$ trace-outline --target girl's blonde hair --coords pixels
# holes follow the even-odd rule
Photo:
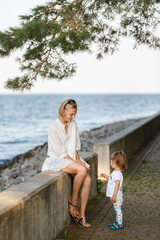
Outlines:
[[[68,99],[64,101],[63,101],[60,106],[59,109],[58,113],[58,117],[63,117],[64,115],[64,111],[68,109],[77,109],[77,104],[75,100],[73,99]]]
[[[121,170],[123,173],[127,168],[127,162],[126,155],[123,150],[118,150],[120,151],[114,151],[116,152],[112,153],[110,158],[113,162],[114,160],[118,166]]]

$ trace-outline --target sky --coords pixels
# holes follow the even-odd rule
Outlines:
[[[129,93],[160,93],[160,50],[155,50],[151,49],[146,46],[139,46],[137,50],[133,50],[133,45],[134,41],[131,39],[123,39],[120,46],[120,50],[115,53],[111,56],[107,56],[102,60],[98,61],[94,55],[83,53],[74,54],[68,58],[72,62],[76,62],[78,66],[76,75],[62,81],[50,80],[46,80],[38,79],[35,83],[31,91],[24,91],[23,94],[33,94],[46,93],[50,94],[55,93]],[[6,30],[10,26],[14,27],[18,25],[18,15],[29,13],[29,10],[39,4],[43,4],[47,1],[41,0],[11,0],[13,1],[7,0],[1,2],[0,15],[0,31]],[[19,74],[18,64],[15,59],[21,54],[18,50],[8,58],[0,58],[0,94],[14,94],[14,92],[10,90],[4,89],[4,84],[7,79],[20,75]]]

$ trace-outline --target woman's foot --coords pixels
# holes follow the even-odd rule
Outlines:
[[[86,222],[86,218],[84,217],[80,217],[80,218],[77,223],[78,223],[83,227],[88,228],[92,227],[90,226],[92,225]]]
[[[71,215],[74,219],[75,220],[76,219],[78,220],[79,218],[77,219],[77,215],[78,217],[79,215],[79,213],[77,209],[78,209],[78,205],[75,204],[71,201],[71,197],[68,197],[68,205],[69,211]]]

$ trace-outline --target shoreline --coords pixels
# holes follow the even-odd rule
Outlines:
[[[12,186],[14,186],[21,182],[25,182],[28,178],[33,176],[41,172],[41,167],[44,161],[47,156],[47,146],[48,146],[47,142],[42,145],[40,145],[24,153],[20,154],[16,156],[10,161],[5,163],[0,169],[0,192],[1,192]],[[114,123],[103,125],[99,127],[84,131],[80,132],[81,146],[81,151],[93,151],[93,145],[95,141],[111,136],[118,132],[119,132],[137,122],[143,119],[148,118],[146,117],[142,117],[144,118],[135,119],[131,119],[124,121],[119,121]]]

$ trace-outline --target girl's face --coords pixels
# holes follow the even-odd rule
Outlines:
[[[116,161],[115,161],[111,159],[110,162],[110,164],[113,169],[117,168],[117,166]]]

